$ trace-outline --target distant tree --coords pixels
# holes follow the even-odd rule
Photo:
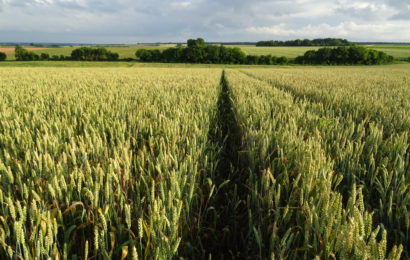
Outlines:
[[[107,56],[107,60],[110,61],[115,61],[119,59],[119,55],[118,53],[110,52],[109,52],[105,55]]]
[[[182,56],[183,50],[181,47],[177,47],[175,48],[171,48],[165,49],[162,53],[162,58],[163,58],[165,62],[181,62],[182,60]]]
[[[379,60],[378,51],[374,50],[368,50],[367,59],[366,58],[365,64],[369,65],[372,64],[380,64],[381,61]]]
[[[317,52],[317,61],[321,64],[331,64],[331,59],[332,49],[330,48],[320,48]]]
[[[176,58],[175,60],[175,49],[177,48],[169,48],[165,50],[162,53],[163,59],[167,62],[175,62]]]
[[[246,58],[246,64],[252,64],[250,65],[257,64],[259,63],[259,56],[253,55],[248,55]]]
[[[78,49],[74,49],[71,53],[71,58],[74,60],[84,60],[86,55],[85,50],[85,48],[76,48]]]
[[[195,47],[196,43],[196,40],[194,39],[188,39],[187,42],[187,46],[193,48],[191,47]]]
[[[17,61],[20,61],[27,60],[28,56],[28,50],[20,46],[16,46],[15,49],[15,57]]]
[[[221,63],[220,52],[220,47],[216,45],[208,45],[205,47],[206,59],[207,63]]]
[[[193,56],[195,55],[194,48],[192,47],[186,47],[188,48],[184,48],[182,54],[182,60],[180,61],[185,62],[193,62],[197,59]]]
[[[206,45],[204,39],[200,38],[197,39],[191,39],[187,40],[187,46],[188,47],[183,50],[183,57],[184,62],[200,63],[204,63],[206,60],[206,55],[205,51]]]
[[[7,57],[6,53],[2,52],[0,52],[0,61],[4,61],[8,58]]]
[[[86,61],[111,61],[118,60],[119,56],[117,53],[114,53],[104,48],[97,48],[83,47],[79,47],[81,48],[74,49],[71,54],[71,59],[75,60]]]
[[[138,49],[135,54],[140,61],[147,62],[176,62],[199,63],[241,64],[284,64],[288,62],[287,57],[273,57],[270,55],[263,56],[247,55],[239,48],[232,48],[221,45],[207,45],[201,37],[197,39],[191,39],[187,40],[187,47],[183,47],[169,48],[162,51],[155,49],[151,50],[145,49]]]
[[[240,48],[236,47],[234,48],[232,48],[232,63],[237,64],[242,64],[244,63],[246,59],[246,55]]]
[[[272,57],[269,55],[264,55],[260,56],[258,62],[260,63],[258,64],[264,65],[268,65],[272,64]]]
[[[303,63],[311,64],[315,64],[319,63],[318,59],[317,58],[316,51],[310,50],[312,51],[309,51],[305,52],[305,53],[304,57],[301,58],[305,58],[304,59]]]
[[[288,63],[288,58],[284,56],[280,56],[282,57],[277,58],[277,63],[279,64],[283,64],[281,65],[286,64]]]
[[[160,62],[162,58],[162,55],[160,50],[156,49],[151,51],[152,53],[152,55],[153,61],[158,62]]]
[[[40,60],[49,60],[50,59],[50,55],[47,53],[41,53],[40,56]]]
[[[312,42],[308,39],[304,39],[302,42],[301,46],[311,46],[312,44]]]
[[[349,48],[349,63],[354,64],[365,64],[366,59],[367,61],[367,57],[366,48],[364,47],[358,46],[354,48]]]
[[[296,63],[305,64],[331,64],[335,65],[348,64],[359,64],[370,65],[390,63],[393,61],[393,57],[386,54],[386,53],[375,50],[370,49],[360,46],[352,46],[348,47],[342,46],[344,47],[330,48],[321,48],[315,52],[314,50],[308,51],[302,56],[297,57],[295,60]]]
[[[219,48],[219,53],[220,59],[219,57],[220,63],[225,64],[230,63],[230,55],[227,47],[226,47],[222,45],[220,45]]]
[[[152,61],[152,56],[150,51],[145,49],[139,49],[136,52],[137,59],[138,58],[142,61]]]
[[[324,39],[315,39],[311,40],[307,39],[303,39],[303,40],[299,39],[286,41],[272,41],[274,40],[266,41],[260,41],[256,43],[256,46],[348,46],[353,44],[344,39],[332,38],[326,38]]]
[[[20,46],[16,46],[15,49],[15,56],[16,60],[21,61],[28,61],[39,60],[40,58],[41,57],[37,54],[33,52],[29,51],[26,49]]]
[[[302,46],[302,43],[303,41],[299,39],[298,39],[294,41],[293,44],[295,46]]]
[[[205,46],[205,40],[201,38],[196,38],[198,39],[189,39],[187,40],[187,44],[188,48],[196,48],[194,47],[200,48],[204,48]]]
[[[349,61],[349,53],[348,48],[344,47],[337,47],[332,50],[331,57],[331,63],[334,64],[347,64]]]

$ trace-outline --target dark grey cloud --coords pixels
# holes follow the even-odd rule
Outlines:
[[[253,41],[263,39],[288,39],[302,37],[343,37],[352,40],[397,41],[410,41],[410,0],[375,0],[371,1],[337,0],[296,0],[292,1],[276,0],[161,0],[144,1],[140,0],[0,0],[0,34],[3,41],[74,42],[89,42],[124,43],[158,41],[183,41],[189,37],[202,37],[214,41]]]
[[[399,12],[397,13],[391,17],[392,19],[397,20],[410,20],[410,1],[406,0],[393,0],[389,1],[389,4]]]

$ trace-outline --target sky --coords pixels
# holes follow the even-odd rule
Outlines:
[[[170,42],[184,42],[189,38],[201,37],[208,41],[222,41],[226,42],[239,41],[282,40],[301,38],[312,38],[335,37],[358,41],[410,42],[410,0],[376,0],[370,1],[350,0],[205,0],[41,0],[0,0],[0,42],[111,43]]]

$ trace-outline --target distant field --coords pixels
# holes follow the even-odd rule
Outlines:
[[[14,47],[10,46],[1,46],[0,48],[0,52],[3,52],[7,54],[8,58],[8,60],[13,60],[14,58]],[[30,51],[34,51],[37,52],[41,50],[43,50],[46,48],[38,47],[28,47],[26,48]]]
[[[410,56],[410,45],[376,45],[374,46],[366,46],[368,47],[376,50],[385,52],[390,55],[394,56],[396,58],[409,58]]]
[[[268,54],[275,56],[285,56],[289,58],[294,58],[298,56],[303,55],[306,51],[311,50],[315,50],[319,48],[320,47],[258,47],[251,45],[228,45],[228,47],[239,47],[245,52],[250,55],[270,55]]]
[[[173,44],[164,44],[159,46],[153,46],[135,45],[120,47],[109,47],[106,49],[116,52],[120,55],[120,58],[135,58],[135,54],[136,50],[140,48],[149,49],[164,49],[176,46]],[[47,53],[51,56],[56,55],[61,56],[59,55],[69,56],[73,50],[80,46],[65,46],[63,47],[41,48],[31,48],[27,47],[27,49],[31,50],[38,54],[43,53]],[[8,57],[6,58],[9,60],[15,60],[14,53],[14,47],[1,47],[0,51],[6,53]]]
[[[227,45],[227,47],[239,47],[245,52],[250,55],[263,55],[284,56],[290,58],[294,58],[305,53],[307,50],[316,50],[321,47],[258,47],[251,45]],[[174,44],[164,44],[159,46],[155,46],[133,45],[121,47],[108,47],[108,49],[119,54],[121,58],[135,58],[135,53],[138,48],[153,49],[158,49],[162,50],[170,47],[174,47]],[[373,46],[366,46],[379,51],[383,51],[390,55],[394,56],[396,58],[401,59],[410,57],[410,45],[377,45]],[[77,46],[70,47],[39,48],[27,48],[39,54],[42,53],[47,53],[51,55],[62,55],[69,56],[72,50],[79,47]],[[14,47],[1,47],[0,51],[8,53],[8,60],[14,60]]]
[[[300,55],[303,55],[306,51],[311,50],[316,50],[321,47],[259,47],[248,45],[243,46],[237,45],[233,45],[229,47],[239,47],[247,53],[251,55],[266,55],[270,54],[276,56],[285,56],[289,58],[294,58]],[[387,52],[386,53],[400,59],[410,57],[410,45],[377,45],[373,46],[365,46],[379,51]]]
[[[7,54],[14,53],[14,47],[0,47],[0,52],[3,52]],[[28,47],[27,49],[31,51],[36,51],[45,49],[46,48],[42,48],[34,47],[32,48]]]
[[[150,46],[136,45],[132,46],[116,47],[107,47],[108,50],[118,53],[120,56],[120,58],[135,58],[135,54],[136,50],[140,48],[149,49],[165,49],[170,47],[174,47],[176,45],[164,44],[166,45],[154,46]],[[74,49],[78,48],[78,45],[73,47],[72,47],[49,48],[45,50],[39,51],[35,51],[38,53],[47,53],[51,55],[62,55],[69,56]]]

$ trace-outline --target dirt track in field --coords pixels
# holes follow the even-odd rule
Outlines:
[[[5,52],[3,53],[9,54],[14,53],[14,47],[0,47],[0,52]],[[29,48],[25,48],[28,50],[31,51],[42,50],[46,48],[38,47],[31,47],[33,48],[27,47]]]

